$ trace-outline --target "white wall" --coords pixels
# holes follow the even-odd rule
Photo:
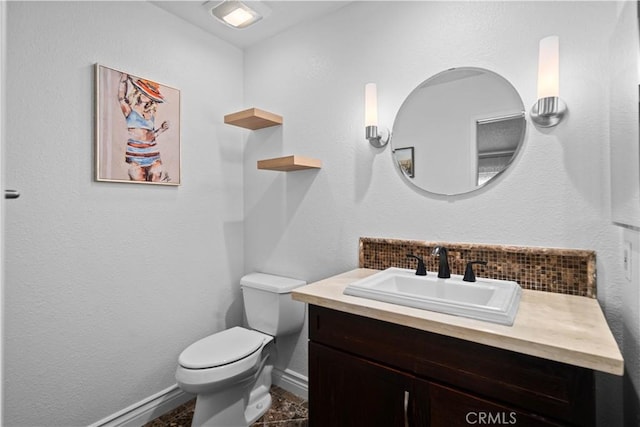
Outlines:
[[[283,129],[264,131],[249,138],[244,158],[245,204],[245,268],[279,273],[314,281],[357,266],[358,238],[362,236],[594,249],[597,253],[598,296],[614,334],[622,345],[621,288],[624,278],[621,266],[621,232],[610,219],[609,116],[609,38],[617,23],[615,2],[404,2],[355,2],[334,14],[268,40],[247,50],[245,61],[245,100],[248,105],[263,106],[285,116]],[[569,116],[558,127],[547,130],[536,129],[529,120],[523,149],[511,168],[492,184],[470,195],[453,197],[430,196],[407,186],[392,163],[389,148],[375,150],[364,140],[363,97],[365,82],[377,82],[381,125],[391,126],[399,106],[412,89],[426,78],[450,67],[469,66],[486,68],[501,74],[519,91],[527,111],[535,101],[538,41],[548,34],[558,34],[561,42],[561,95],[569,106]],[[284,174],[255,170],[256,159],[292,153],[320,158],[324,163],[322,170]],[[621,424],[621,380],[605,375],[599,379],[599,416],[604,426]],[[306,375],[306,334],[289,340],[288,367]],[[624,112],[610,120],[627,120],[637,107],[621,108]],[[638,34],[628,31],[621,42],[626,43]]]
[[[639,243],[637,231],[612,226],[610,214],[609,127],[618,124],[623,136],[637,117],[637,105],[620,106],[619,114],[609,114],[609,41],[614,28],[632,25],[619,17],[617,4],[606,2],[504,3],[428,2],[356,2],[323,19],[308,23],[242,52],[143,2],[8,2],[8,24],[6,184],[21,190],[23,197],[7,206],[4,361],[4,425],[87,425],[172,385],[177,353],[198,338],[240,321],[238,279],[245,271],[260,270],[313,281],[357,266],[358,236],[373,236],[596,249],[598,254],[598,296],[619,343],[625,340],[625,357],[638,359],[638,301],[621,301],[623,296],[637,299],[638,277],[626,289],[621,260],[621,241],[626,238]],[[406,185],[392,163],[389,147],[377,151],[364,140],[363,87],[368,80],[378,82],[381,124],[390,127],[401,103],[417,84],[448,67],[473,66],[490,69],[506,77],[520,93],[527,109],[534,102],[538,39],[554,32],[561,37],[562,92],[571,112],[559,127],[543,131],[529,125],[524,146],[512,168],[487,187],[471,195],[448,198],[428,195]],[[183,186],[177,188],[93,182],[93,62],[154,79],[182,90],[182,124]],[[222,116],[245,106],[257,106],[285,115],[285,126],[245,134],[246,146],[237,130],[222,124]],[[292,153],[322,158],[324,169],[286,174],[255,170],[255,160]],[[607,426],[620,425],[621,386],[606,376],[599,381],[599,414]],[[279,365],[306,375],[306,332],[280,341]],[[635,366],[627,380],[627,408],[636,403],[640,373]],[[637,32],[619,32],[621,46],[636,44]],[[623,83],[611,78],[612,88],[624,90]]]
[[[174,384],[177,356],[187,345],[204,336],[241,322],[239,279],[243,273],[242,184],[242,133],[222,123],[223,115],[242,107],[242,52],[146,2],[8,2],[6,183],[19,189],[23,196],[6,207],[5,367],[4,426],[79,426],[95,422]],[[172,187],[94,182],[93,178],[94,114],[94,67],[96,62],[181,89],[182,187]]]
[[[638,96],[637,89],[640,82],[638,56],[639,50],[637,2],[626,2],[618,5],[617,12],[617,24],[610,40],[612,70],[611,83],[611,103],[610,117],[612,185],[612,220],[617,223],[629,225],[621,229],[620,244],[629,243],[632,249],[628,259],[631,273],[621,283],[623,331],[623,355],[625,360],[624,395],[625,425],[640,425],[640,233],[637,227],[640,223],[640,203],[638,199],[640,187],[638,129]]]

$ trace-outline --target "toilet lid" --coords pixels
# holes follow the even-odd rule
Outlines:
[[[208,336],[194,343],[185,349],[179,356],[179,364],[184,367],[190,369],[202,369],[215,367],[231,363],[241,359],[251,354],[260,348],[264,341],[264,335],[260,333],[240,327],[236,327]]]

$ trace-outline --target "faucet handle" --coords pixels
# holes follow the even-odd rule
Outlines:
[[[476,264],[487,265],[487,261],[475,260],[477,261],[469,261],[466,266],[463,281],[471,282],[475,282],[476,278],[473,269],[473,265]]]
[[[419,276],[426,276],[427,274],[426,268],[425,265],[423,258],[420,257],[412,254],[407,254],[406,257],[409,258],[415,258],[418,262],[418,264],[417,269],[415,274]]]

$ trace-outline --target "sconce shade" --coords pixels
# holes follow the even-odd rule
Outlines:
[[[390,133],[388,129],[378,129],[378,119],[377,96],[377,87],[375,83],[367,83],[365,86],[365,137],[373,147],[380,148],[386,146],[390,139]]]
[[[377,92],[377,87],[375,83],[367,83],[365,86],[365,126],[377,126],[378,124]]]
[[[562,121],[567,111],[567,107],[563,100],[559,97],[559,36],[549,36],[540,40],[539,47],[538,77],[537,88],[537,100],[531,109],[530,116],[532,120],[537,126],[546,128],[555,126]]]
[[[549,36],[540,40],[539,47],[538,77],[537,98],[540,99],[550,97],[559,97],[559,36]]]

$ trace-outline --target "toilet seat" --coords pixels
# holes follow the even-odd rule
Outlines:
[[[188,347],[180,354],[178,367],[176,371],[176,379],[180,387],[187,392],[198,394],[204,390],[211,390],[218,386],[222,386],[228,381],[236,381],[241,378],[252,376],[259,368],[261,363],[267,356],[263,354],[263,349],[273,341],[273,337],[263,333],[239,327],[235,327],[204,338]],[[205,349],[211,349],[212,353],[208,356]]]
[[[199,340],[188,347],[179,355],[179,364],[183,367],[189,369],[207,369],[227,365],[247,357],[261,348],[265,342],[265,335],[256,331],[249,330],[241,327],[233,327],[233,328],[219,332]]]

